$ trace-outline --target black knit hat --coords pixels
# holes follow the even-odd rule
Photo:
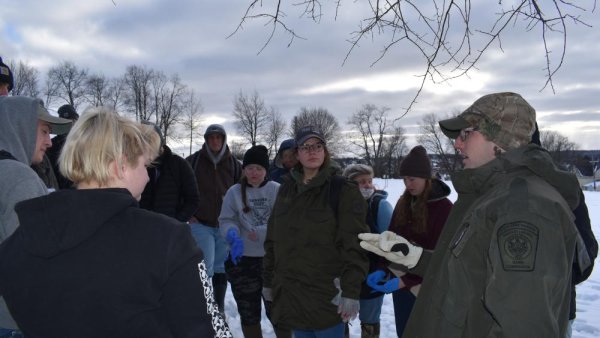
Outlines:
[[[268,149],[262,145],[256,145],[247,150],[243,158],[243,168],[251,164],[256,164],[264,167],[268,172],[269,164]]]
[[[430,160],[424,147],[418,145],[412,149],[402,162],[400,166],[400,175],[403,176],[418,177],[428,179],[432,177],[432,168]]]
[[[5,64],[3,62],[1,56],[0,58],[0,83],[8,83],[8,89],[9,93],[13,88],[14,84],[13,74],[9,67]]]
[[[68,104],[65,104],[58,109],[58,113],[59,117],[72,120],[76,120],[80,117],[79,116],[75,109],[72,105]]]

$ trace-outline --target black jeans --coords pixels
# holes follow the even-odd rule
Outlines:
[[[243,256],[235,266],[228,258],[225,263],[225,268],[228,280],[231,285],[231,289],[240,315],[242,325],[255,325],[260,323],[261,319],[261,307],[263,280],[262,276],[263,268],[263,257],[251,257]]]

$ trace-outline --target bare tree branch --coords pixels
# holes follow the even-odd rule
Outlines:
[[[255,90],[252,95],[248,96],[241,91],[234,98],[234,105],[233,114],[236,120],[236,126],[242,137],[246,139],[253,147],[265,138],[268,134],[270,117],[271,117],[270,111],[266,107],[264,101]]]
[[[389,135],[394,129],[393,124],[388,115],[390,109],[386,107],[378,107],[372,104],[365,104],[362,108],[350,117],[348,124],[358,133],[358,137],[350,139],[350,143],[357,147],[360,151],[358,155],[363,158],[374,170],[375,176],[380,177],[384,169],[384,152],[386,145],[386,139],[393,135]]]
[[[68,61],[65,61],[60,64],[49,69],[47,77],[48,89],[54,89],[46,92],[50,95],[53,90],[53,96],[63,99],[67,103],[76,108],[86,99],[86,83],[88,75],[88,69],[80,68],[72,62]]]
[[[39,98],[41,95],[40,91],[38,87],[39,77],[39,71],[35,68],[27,63],[20,60],[17,65],[15,62],[11,61],[9,65],[10,69],[12,69],[14,80],[14,86],[12,90],[12,95],[17,96],[27,96]]]
[[[555,131],[546,131],[540,130],[540,138],[541,146],[549,152],[555,163],[560,165],[564,165],[567,160],[571,158],[573,151],[577,149],[576,144],[572,142],[565,136]]]
[[[280,112],[275,109],[276,108],[271,107],[270,111],[268,131],[267,135],[265,137],[266,146],[268,147],[270,158],[272,153],[277,151],[277,148],[284,134],[286,127],[286,123],[283,118]]]
[[[150,120],[151,115],[150,104],[150,98],[151,94],[150,90],[150,81],[154,75],[154,71],[145,67],[141,67],[136,65],[132,65],[127,67],[124,77],[126,88],[126,104],[138,120]]]
[[[87,101],[93,106],[103,106],[108,100],[110,80],[106,78],[103,74],[93,74],[89,75],[85,83],[85,89]]]
[[[200,119],[203,113],[204,113],[204,109],[200,99],[195,94],[194,90],[189,90],[185,96],[183,117],[181,123],[184,129],[186,135],[184,136],[189,137],[189,154],[192,154],[192,148],[195,139],[200,138],[201,134],[200,129]]]
[[[348,41],[350,46],[342,62],[343,66],[355,49],[366,39],[374,40],[378,36],[386,40],[378,58],[372,62],[372,66],[393,50],[416,50],[423,60],[423,70],[420,74],[421,81],[413,97],[400,118],[412,109],[427,82],[440,83],[466,75],[477,66],[483,55],[495,45],[502,51],[501,37],[506,35],[507,28],[519,26],[526,31],[537,31],[544,46],[544,55],[546,80],[541,90],[549,86],[554,93],[553,77],[561,68],[565,60],[567,44],[567,30],[570,26],[579,24],[590,27],[580,16],[586,12],[595,10],[596,0],[585,6],[565,0],[518,0],[514,2],[499,1],[477,7],[478,13],[473,13],[472,0],[457,1],[451,0],[417,1],[411,0],[368,0],[369,9],[359,21],[357,30],[352,32]],[[267,46],[278,28],[290,35],[289,46],[298,35],[295,29],[286,24],[286,13],[294,11],[316,23],[323,17],[322,4],[326,0],[300,0],[289,3],[279,0],[266,1],[252,0],[233,35],[239,31],[246,22],[256,19],[266,19],[271,28],[268,38],[261,51]],[[330,0],[335,6],[335,18],[339,17],[342,0]],[[474,15],[481,17],[493,16],[493,20],[480,23],[474,19]],[[550,43],[554,37],[559,37],[561,42],[556,46]]]
[[[431,153],[435,155],[437,166],[443,174],[450,174],[459,168],[460,164],[451,140],[444,135],[443,134],[438,125],[438,118],[433,114],[429,114],[424,116],[420,124],[420,134],[417,138],[418,143],[428,150]]]

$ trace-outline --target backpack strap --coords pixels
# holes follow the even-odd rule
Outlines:
[[[369,226],[372,233],[377,233],[378,225],[378,211],[380,203],[383,198],[381,194],[374,193],[372,197],[370,198],[369,202],[369,206],[367,214],[367,223]]]
[[[342,176],[338,175],[331,176],[329,187],[328,196],[329,204],[335,215],[336,221],[338,220],[339,202],[342,186],[346,180],[346,178]]]

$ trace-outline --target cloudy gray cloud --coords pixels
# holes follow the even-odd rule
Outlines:
[[[302,106],[326,108],[336,116],[344,128],[350,115],[368,103],[391,108],[391,112],[399,116],[411,101],[425,62],[412,47],[401,43],[373,66],[390,35],[374,36],[373,40],[364,40],[342,67],[349,45],[347,41],[359,23],[366,2],[343,1],[336,20],[334,7],[326,0],[322,20],[316,24],[290,11],[285,19],[304,39],[296,39],[288,48],[289,36],[278,30],[269,45],[258,55],[271,30],[260,21],[247,22],[239,32],[227,38],[236,29],[249,1],[205,1],[113,0],[84,1],[74,0],[57,0],[42,8],[38,0],[4,2],[0,17],[0,55],[7,60],[24,60],[35,66],[44,74],[48,68],[66,59],[109,76],[121,76],[129,64],[145,65],[169,74],[176,73],[201,96],[207,115],[219,117],[231,129],[232,98],[241,90],[249,93],[255,90],[289,120]],[[490,92],[511,90],[520,93],[536,108],[542,129],[558,130],[585,149],[600,148],[597,138],[600,107],[600,69],[597,65],[600,31],[582,25],[568,26],[568,52],[562,69],[555,76],[555,94],[549,87],[541,91],[545,81],[543,48],[537,28],[526,31],[524,22],[520,21],[508,31],[501,44],[495,43],[469,76],[441,84],[427,83],[413,110],[399,122],[411,133],[418,133],[418,123],[424,114],[435,113],[441,116],[463,110],[480,96]],[[473,23],[483,27],[491,23],[488,15],[473,15]],[[597,14],[590,13],[582,18],[595,27],[600,21]],[[474,13],[490,2],[473,0]],[[550,46],[556,48],[557,42],[553,40]]]

